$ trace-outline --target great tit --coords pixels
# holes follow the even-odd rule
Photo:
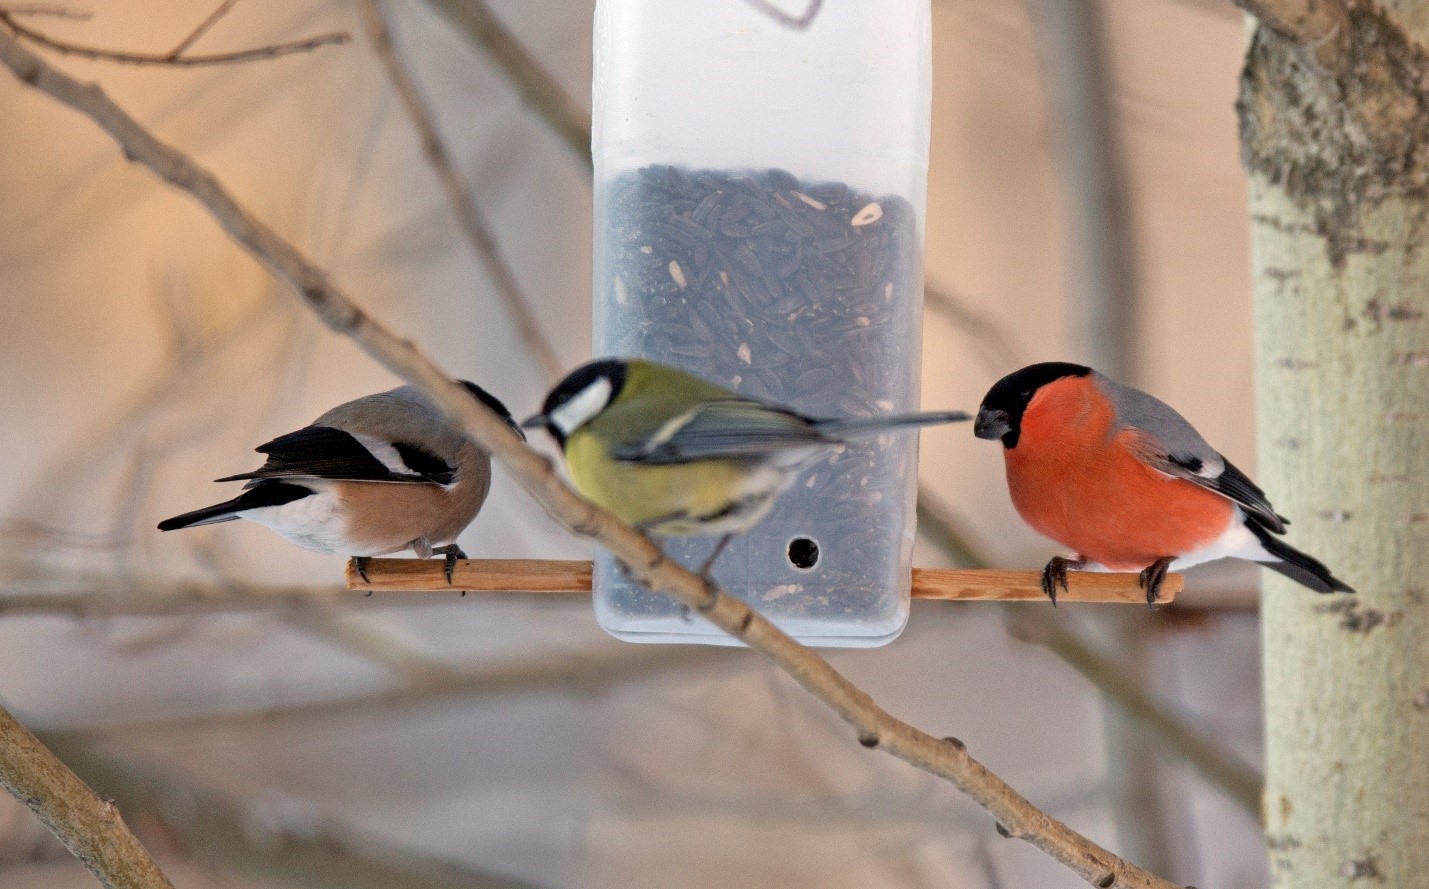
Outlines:
[[[445,422],[436,408],[417,390],[409,386],[349,401],[321,415],[312,424],[255,448],[268,457],[261,469],[217,479],[221,482],[245,480],[244,492],[234,499],[167,519],[157,526],[162,531],[244,519],[266,526],[294,544],[310,550],[356,557],[358,570],[365,580],[367,558],[410,549],[420,558],[445,555],[448,583],[456,560],[466,557],[454,541],[479,512],[490,491],[490,456]],[[477,399],[515,426],[514,418],[499,400],[472,382],[460,381]]]
[[[1289,522],[1275,512],[1263,491],[1203,439],[1188,421],[1163,401],[1081,365],[1045,362],[1018,370],[997,382],[985,396],[973,430],[978,438],[1002,441],[1011,499],[1022,518],[1038,532],[1076,551],[1076,559],[1054,558],[1043,572],[1043,590],[1055,601],[1058,585],[1065,589],[1067,569],[1140,571],[1148,602],[1154,605],[1165,573],[1227,556],[1258,562],[1317,592],[1354,592],[1321,562],[1279,540]]]
[[[942,412],[827,419],[814,419],[787,408],[746,397],[673,368],[643,359],[599,359],[572,372],[547,395],[541,412],[523,421],[522,427],[547,429],[563,450],[573,482],[583,495],[634,527],[659,536],[723,535],[701,570],[705,576],[731,538],[757,525],[802,469],[844,447],[850,440],[896,430],[972,419],[965,412]]]

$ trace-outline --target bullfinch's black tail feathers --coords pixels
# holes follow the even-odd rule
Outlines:
[[[1335,592],[1354,593],[1353,589],[1332,575],[1329,569],[1321,562],[1289,545],[1257,521],[1248,521],[1247,525],[1256,536],[1263,547],[1276,561],[1260,562],[1265,566],[1318,593],[1330,593]]]
[[[232,500],[179,515],[162,521],[157,525],[160,532],[229,521],[239,518],[237,513],[256,508],[282,505],[311,495],[313,490],[299,485],[279,482],[261,482]]]
[[[880,434],[887,431],[971,420],[972,415],[961,411],[943,411],[894,415],[887,415],[857,418],[844,418],[815,420],[814,425],[819,431],[833,438],[853,438]]]

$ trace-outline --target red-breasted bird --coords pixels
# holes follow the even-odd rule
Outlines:
[[[1289,522],[1275,512],[1262,490],[1204,440],[1186,419],[1162,401],[1084,366],[1055,362],[1031,365],[1002,378],[986,394],[973,428],[977,438],[1002,441],[1010,495],[1021,517],[1038,532],[1076,551],[1076,559],[1053,558],[1043,571],[1042,588],[1055,601],[1058,584],[1065,590],[1067,570],[1138,571],[1149,602],[1154,605],[1166,573],[1229,556],[1260,563],[1317,592],[1354,592],[1319,561],[1279,540]]]
[[[456,559],[466,557],[454,541],[479,512],[488,494],[491,476],[489,455],[447,424],[434,406],[415,388],[407,386],[347,402],[321,415],[312,424],[255,448],[268,457],[261,469],[217,479],[221,482],[246,480],[243,492],[234,499],[167,519],[157,526],[162,531],[244,519],[266,526],[294,544],[313,551],[357,557],[358,572],[364,576],[367,558],[410,549],[421,559],[444,554],[448,582]],[[500,401],[473,382],[460,381],[476,398],[516,427],[511,414]]]

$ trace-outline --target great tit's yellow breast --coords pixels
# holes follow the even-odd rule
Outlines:
[[[679,515],[694,517],[718,515],[744,494],[742,469],[732,460],[711,460],[669,465],[641,465],[612,459],[599,439],[586,428],[574,432],[566,441],[565,456],[572,479],[583,496],[630,524],[645,525]],[[675,536],[708,532],[696,527],[685,527],[678,521],[651,529],[659,533]]]

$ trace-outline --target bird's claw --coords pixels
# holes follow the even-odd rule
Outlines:
[[[1155,561],[1139,573],[1139,585],[1146,590],[1146,600],[1149,608],[1154,609],[1159,599],[1160,591],[1174,558],[1170,557],[1163,557]]]
[[[1057,587],[1060,586],[1064,591],[1069,591],[1068,578],[1068,568],[1082,564],[1058,556],[1051,559],[1043,569],[1041,580],[1041,588],[1055,607],[1057,603]]]
[[[370,557],[366,556],[354,556],[353,561],[354,567],[359,576],[364,583],[371,583],[367,571],[367,567],[370,561]],[[370,590],[367,595],[372,595]]]

